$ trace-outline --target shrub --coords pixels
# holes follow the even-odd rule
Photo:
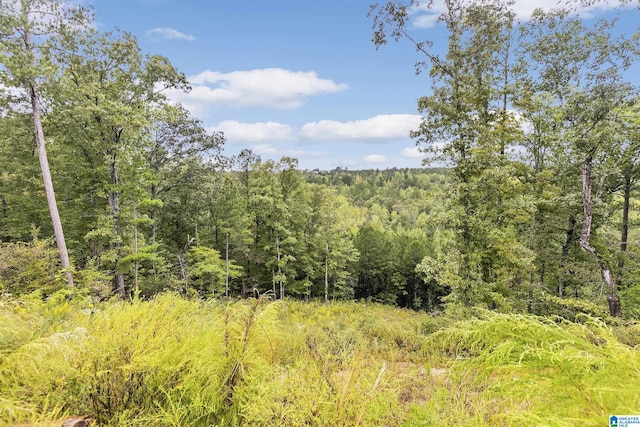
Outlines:
[[[51,245],[51,241],[34,238],[30,243],[5,243],[0,246],[0,280],[1,292],[18,296],[39,290],[46,295],[52,293],[65,286],[64,281],[59,275],[60,271],[57,252]]]

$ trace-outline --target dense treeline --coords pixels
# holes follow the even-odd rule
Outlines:
[[[407,25],[408,7],[391,3],[374,10],[377,45],[385,44],[387,36],[409,38],[425,57],[434,90],[417,104],[425,120],[413,134],[437,169],[370,171],[299,171],[296,159],[264,160],[248,149],[231,158],[223,156],[224,134],[208,133],[186,109],[169,101],[166,90],[190,90],[185,77],[162,56],[144,54],[130,33],[97,33],[90,24],[90,15],[63,2],[23,1],[20,9],[3,2],[0,54],[3,66],[0,136],[0,283],[3,291],[17,295],[40,290],[45,296],[70,283],[99,297],[144,295],[173,289],[186,295],[243,297],[270,292],[277,298],[364,299],[426,310],[477,305],[499,310],[568,315],[583,312],[617,315],[638,315],[638,247],[634,240],[634,197],[638,178],[639,118],[635,88],[626,81],[624,73],[637,59],[639,38],[614,37],[615,22],[598,21],[591,26],[568,13],[537,14],[528,23],[519,23],[500,2],[465,7],[452,1],[441,19],[449,34],[449,52],[439,57],[410,35]],[[63,267],[64,256],[50,203],[53,195],[43,183],[35,154],[44,152],[44,141],[39,141],[38,120],[44,137],[64,235],[72,265],[61,274],[50,237],[55,234]],[[43,23],[32,17],[53,3],[66,11]],[[28,33],[38,34],[33,43],[25,41]]]
[[[600,303],[605,298],[611,315],[621,316],[621,304],[631,311],[637,308],[634,285],[637,275],[636,249],[630,236],[632,196],[637,178],[638,140],[637,88],[630,83],[627,72],[637,61],[639,50],[637,34],[621,34],[616,28],[617,19],[584,19],[572,10],[537,11],[525,22],[518,21],[508,2],[496,1],[472,3],[451,0],[437,20],[449,36],[447,53],[439,55],[430,40],[419,39],[411,25],[411,14],[418,1],[373,5],[374,42],[378,47],[386,44],[388,38],[409,40],[424,59],[415,65],[418,72],[428,71],[433,92],[417,101],[424,120],[413,135],[434,160],[451,165],[451,181],[447,228],[454,236],[444,258],[425,259],[422,265],[436,282],[448,284],[453,289],[447,300],[467,306],[484,305],[537,312],[547,310],[549,303],[571,310],[588,310],[587,306],[565,298]]]

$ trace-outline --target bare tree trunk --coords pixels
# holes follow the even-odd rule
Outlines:
[[[136,257],[134,264],[134,290],[137,295],[139,288],[138,275],[139,277],[139,263],[137,258],[138,252],[138,234],[137,217],[137,213],[136,204],[134,201],[133,206],[133,220],[134,242],[134,253]]]
[[[110,171],[112,187],[108,194],[108,203],[110,208],[110,212],[114,222],[114,229],[116,237],[114,248],[116,255],[114,270],[114,291],[124,297],[125,295],[125,283],[123,274],[118,272],[119,262],[122,257],[122,253],[120,239],[120,219],[119,215],[120,211],[119,202],[119,194],[116,187],[118,183],[118,179],[115,147],[111,157]],[[116,139],[120,138],[118,132],[116,135]]]
[[[177,255],[178,260],[179,262],[180,272],[180,276],[184,283],[184,294],[187,295],[188,287],[188,279],[186,261],[185,255],[181,253]]]
[[[8,206],[5,197],[2,195],[0,195],[0,199],[1,201],[0,205],[2,208],[2,218],[6,221],[8,218]],[[6,226],[1,230],[0,239],[0,241],[8,240],[9,238],[9,232],[8,225],[4,225]]]
[[[537,248],[536,247],[536,239],[538,219],[536,212],[535,211],[532,215],[531,225],[529,231],[528,247],[535,253]],[[529,284],[527,300],[527,313],[533,313],[533,291],[535,284],[535,269],[532,268],[529,275]],[[544,284],[541,279],[540,287],[544,287]]]
[[[40,99],[35,79],[31,78],[28,82],[35,136],[39,160],[41,168],[46,197],[62,268],[65,269],[65,274],[68,285],[73,287],[73,278],[70,269],[70,263],[62,226],[56,200],[46,149],[46,144],[43,131],[41,118]],[[32,65],[34,61],[33,48],[31,41],[31,35],[29,31],[25,31],[23,36],[26,49],[31,59]]]
[[[626,254],[628,243],[629,219],[630,201],[632,186],[632,180],[630,175],[626,175],[624,185],[623,207],[621,231],[620,251],[621,253],[620,259],[618,263],[618,273],[620,285],[622,285],[622,280],[625,262],[624,258]]]
[[[225,270],[226,268],[225,277],[225,295],[228,299],[229,295],[229,234],[227,231],[226,235],[226,239],[225,264]]]
[[[592,224],[592,217],[593,213],[591,195],[591,183],[592,159],[590,154],[585,157],[582,171],[583,197],[583,205],[584,215],[582,229],[580,239],[580,244],[582,248],[593,255],[597,262],[601,273],[601,278],[607,287],[607,300],[609,307],[611,317],[621,317],[621,307],[619,298],[616,292],[617,288],[610,268],[595,247],[591,246],[590,241],[590,236]]]
[[[33,121],[35,130],[38,153],[44,184],[47,201],[52,223],[57,246],[62,268],[66,270],[65,273],[68,285],[73,287],[73,279],[70,269],[70,263],[62,226],[57,205],[45,144],[44,136],[42,128],[38,96],[35,86],[31,84],[31,100],[33,111]]]
[[[179,262],[181,277],[185,284],[184,293],[186,296],[188,293],[188,285],[189,287],[188,280],[189,280],[186,259],[186,255],[189,249],[190,245],[194,242],[195,238],[190,238],[187,235],[187,241],[182,252],[183,253],[178,254],[177,257]]]
[[[279,236],[276,236],[276,246],[277,252],[278,274],[278,278],[280,294],[280,299],[284,299],[284,287],[281,274],[281,258],[280,243]]]
[[[272,268],[272,290],[275,298],[277,297],[276,280],[275,276],[275,272]]]
[[[326,240],[325,253],[325,302],[328,302],[329,285],[328,284],[328,265],[329,249],[329,245],[328,240]]]
[[[157,229],[158,207],[154,205],[151,212],[151,243],[155,243],[157,235]],[[151,186],[151,200],[154,201],[157,199],[157,186],[153,183]]]

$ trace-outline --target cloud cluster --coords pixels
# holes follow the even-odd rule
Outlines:
[[[250,146],[250,149],[255,153],[262,156],[287,156],[301,159],[310,159],[308,158],[316,159],[326,157],[327,153],[326,152],[309,150],[297,150],[287,149],[283,150],[279,147],[273,144],[258,144]]]
[[[197,39],[192,35],[186,34],[179,31],[173,28],[169,27],[158,27],[147,31],[145,33],[146,36],[152,39],[161,40],[171,40],[169,39],[192,41]]]
[[[365,156],[362,160],[365,164],[382,164],[388,162],[388,158],[384,155],[378,154],[370,154]]]
[[[279,68],[269,68],[225,73],[208,70],[188,78],[193,90],[187,94],[176,92],[169,93],[170,97],[181,102],[195,113],[205,113],[210,107],[222,106],[242,108],[247,107],[257,107],[283,109],[291,109],[301,107],[305,99],[310,96],[341,92],[349,87],[345,84],[340,84],[328,79],[322,79],[314,72],[297,72]]]
[[[326,120],[304,124],[300,133],[304,138],[320,141],[341,140],[385,140],[404,139],[409,137],[409,132],[418,128],[421,119],[419,115],[403,114],[391,114],[389,115],[380,115],[362,120],[342,122],[338,121]]]
[[[419,29],[427,29],[435,26],[440,15],[447,11],[444,0],[434,0],[431,5],[425,2],[413,8],[410,12],[412,19],[412,26]],[[548,11],[559,7],[558,0],[539,0],[534,2],[529,0],[515,0],[512,6],[517,18],[522,20],[526,20],[530,18],[534,10],[538,8]],[[609,10],[620,6],[624,3],[619,0],[602,0],[590,6],[582,7],[583,2],[579,0],[568,0],[560,6],[576,8],[585,17],[593,16],[595,12]]]
[[[226,139],[230,141],[248,142],[252,143],[270,141],[284,141],[291,140],[294,136],[294,131],[291,126],[271,121],[267,122],[244,123],[233,120],[221,122],[210,130],[224,132]]]
[[[361,120],[343,122],[326,120],[304,124],[299,132],[287,124],[275,122],[261,122],[245,123],[231,120],[218,123],[211,130],[224,132],[227,140],[232,143],[282,142],[286,141],[301,140],[308,142],[382,142],[404,140],[409,138],[409,132],[417,128],[421,119],[420,115],[398,114],[390,114],[388,115],[381,115]]]
[[[323,147],[332,144],[331,152],[338,147],[345,150],[338,165],[358,168],[385,167],[401,164],[402,160],[414,162],[426,156],[415,147],[407,147],[392,155],[377,153],[361,153],[362,148],[354,150],[354,146],[346,149],[345,143],[360,144],[360,148],[370,146],[366,143],[395,143],[409,140],[409,131],[417,127],[421,119],[419,115],[395,114],[376,116],[361,120],[343,122],[333,121],[324,121],[307,123],[299,130],[285,124],[271,121],[265,122],[242,122],[231,120],[221,122],[208,130],[224,132],[228,144],[249,148],[259,155],[273,158],[281,156],[291,156],[303,160],[307,159],[316,165],[319,158],[327,158],[327,152],[317,150],[318,144]],[[292,149],[291,143],[305,143],[309,149]],[[375,144],[376,150],[381,149],[387,150],[390,146]],[[353,157],[359,152],[358,158]]]
[[[252,151],[259,155],[269,156],[272,155],[276,155],[278,152],[278,150],[274,145],[270,144],[256,144],[251,147]]]
[[[407,159],[421,159],[425,158],[425,154],[416,146],[412,146],[414,147],[406,147],[400,152],[400,156]]]
[[[346,121],[326,120],[310,122],[296,127],[275,121],[244,122],[235,120],[225,120],[209,127],[209,131],[223,131],[229,144],[252,149],[255,153],[265,157],[291,156],[317,164],[318,159],[324,159],[327,167],[332,165],[326,160],[328,153],[323,148],[326,143],[344,144],[349,143],[395,143],[408,140],[410,131],[418,128],[422,117],[414,114],[383,114],[359,120]],[[187,94],[176,91],[168,91],[169,98],[182,103],[195,115],[205,120],[212,117],[207,111],[214,111],[217,107],[289,109],[300,107],[308,97],[340,92],[348,89],[348,85],[321,78],[314,72],[299,72],[278,68],[268,68],[225,73],[208,70],[188,78],[193,90]],[[381,152],[368,153],[352,147],[347,149],[345,145],[338,145],[346,149],[339,163],[361,167],[387,167],[398,159],[416,160],[414,156],[406,156],[401,153],[392,154]],[[377,151],[389,148],[377,145]]]

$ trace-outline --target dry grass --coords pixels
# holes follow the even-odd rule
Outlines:
[[[474,318],[460,322],[380,305],[349,303],[329,304],[269,301],[265,298],[235,302],[187,300],[175,295],[161,295],[148,302],[108,302],[94,308],[84,299],[57,298],[48,302],[0,300],[0,424],[42,426],[70,415],[87,415],[99,425],[157,426],[296,425],[332,426],[337,425],[462,425],[471,426],[518,425],[603,425],[609,413],[636,413],[640,405],[640,358],[634,348],[638,336],[636,326],[611,328],[594,319],[586,318],[575,324],[563,320],[479,312]]]

